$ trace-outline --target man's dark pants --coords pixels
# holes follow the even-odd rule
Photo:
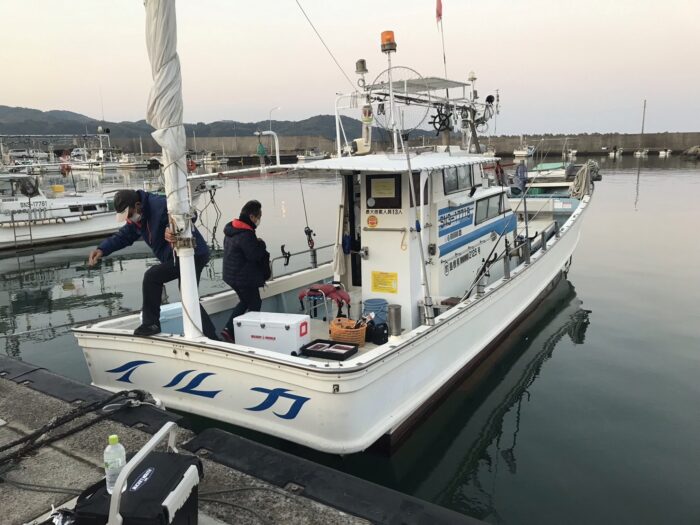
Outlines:
[[[142,288],[143,294],[142,321],[143,325],[160,324],[160,309],[163,285],[176,279],[180,282],[179,265],[177,259],[153,266],[144,273]],[[214,339],[218,339],[215,328],[208,315],[200,304],[203,333],[209,338]],[[209,261],[209,256],[201,257],[195,256],[195,264],[197,284],[199,284],[200,276],[203,269]]]
[[[233,288],[239,299],[239,303],[234,308],[226,325],[226,328],[230,334],[234,334],[233,319],[249,311],[260,311],[261,307],[261,299],[258,287],[247,288]]]

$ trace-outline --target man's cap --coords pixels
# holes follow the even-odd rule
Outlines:
[[[117,214],[116,216],[117,222],[124,222],[128,217],[129,208],[135,206],[136,202],[138,202],[138,193],[134,190],[120,190],[115,193],[114,200],[114,208]]]

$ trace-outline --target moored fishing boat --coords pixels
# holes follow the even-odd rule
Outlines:
[[[64,193],[62,185],[54,185],[54,194],[51,199],[40,189],[36,178],[27,175],[14,174],[0,176],[0,250],[11,249],[101,236],[114,231],[118,226],[111,211],[108,202],[101,194]]]
[[[366,143],[361,156],[343,156],[343,135],[337,133],[337,158],[277,168],[336,176],[343,187],[338,208],[333,264],[318,264],[313,256],[311,266],[271,279],[262,292],[264,316],[257,318],[251,337],[244,337],[244,320],[236,322],[238,344],[206,339],[196,325],[196,288],[183,292],[183,302],[162,308],[160,335],[137,338],[132,332],[140,323],[138,312],[74,327],[94,384],[111,391],[132,387],[147,390],[169,407],[232,423],[330,453],[348,453],[364,450],[384,435],[399,436],[462,374],[480,361],[501,332],[532,308],[569,266],[592,194],[592,184],[583,172],[567,209],[529,238],[527,213],[520,223],[502,187],[488,187],[483,167],[497,159],[481,155],[409,152],[403,143],[403,110],[418,107],[441,114],[447,88],[456,113],[463,116],[463,129],[473,129],[493,114],[493,96],[480,104],[474,97],[454,95],[468,84],[436,78],[393,81],[390,61],[384,79],[366,86],[362,70],[361,90],[346,96],[347,108],[362,108],[364,141],[379,106],[393,141],[393,152],[371,153]],[[342,290],[349,296],[342,301],[357,328],[362,311],[390,309],[390,337],[363,342],[353,355],[341,360],[315,356],[299,347],[306,341],[318,343],[328,339],[329,321],[299,314],[299,299],[324,286],[327,291]],[[206,296],[201,303],[219,325],[237,301],[233,290]],[[168,3],[162,25],[153,23],[152,5],[147,1],[149,41],[171,46],[176,39],[159,36],[158,31],[174,30],[174,5]],[[177,71],[175,50],[151,45],[148,52],[166,62],[154,70],[154,78],[162,78],[161,71]],[[177,168],[178,179],[165,178],[171,213],[171,196],[186,175],[184,168]],[[181,110],[178,123],[157,118],[156,137],[166,130],[177,132]],[[382,34],[382,50],[389,56],[397,47],[392,34]],[[178,100],[169,93],[155,93],[152,99]],[[342,126],[336,105],[336,126]]]
[[[535,147],[533,146],[521,146],[521,147],[514,149],[513,154],[514,157],[531,157],[533,156],[535,151]]]
[[[297,160],[300,162],[306,162],[325,159],[330,156],[324,152],[321,152],[317,150],[308,150],[303,153],[296,156]]]

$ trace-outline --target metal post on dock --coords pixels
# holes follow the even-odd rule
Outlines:
[[[531,247],[529,238],[526,238],[525,242],[522,245],[523,257],[524,263],[529,265],[530,263]]]
[[[507,241],[506,242],[506,248],[504,258],[503,268],[504,274],[504,279],[508,280],[511,278],[510,269],[510,250]]]

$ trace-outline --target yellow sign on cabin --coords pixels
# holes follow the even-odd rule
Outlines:
[[[371,291],[378,293],[391,293],[395,294],[398,293],[398,273],[373,271],[371,277]]]

